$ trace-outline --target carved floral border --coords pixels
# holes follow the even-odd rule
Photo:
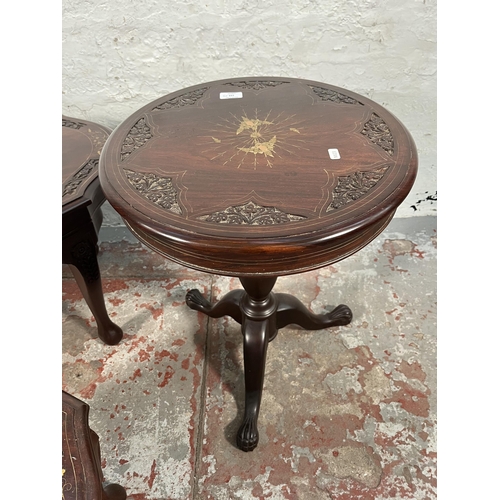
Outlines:
[[[379,183],[389,168],[389,165],[384,165],[372,171],[358,171],[346,176],[339,176],[338,181],[332,192],[332,200],[326,210],[328,212],[338,209],[360,198],[365,195]]]
[[[145,198],[163,209],[170,211],[178,215],[182,215],[182,209],[179,204],[177,191],[173,184],[172,177],[162,177],[152,173],[144,173],[133,171],[128,169],[124,169],[129,183]]]
[[[237,225],[254,225],[263,226],[280,224],[299,221],[306,219],[308,217],[286,213],[275,207],[267,206],[262,206],[252,201],[240,205],[227,207],[226,209],[198,217],[197,219],[204,222],[220,224]]]

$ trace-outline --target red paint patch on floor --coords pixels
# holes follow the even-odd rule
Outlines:
[[[74,303],[78,301],[83,300],[83,296],[76,282],[72,278],[67,280],[63,280],[62,285],[62,299],[69,302]]]
[[[109,302],[114,306],[116,307],[120,305],[121,304],[125,303],[125,300],[118,298],[108,298],[108,302]]]
[[[91,399],[94,397],[95,391],[97,387],[97,383],[93,382],[88,386],[84,389],[80,391],[80,396],[84,398],[85,399]]]
[[[141,349],[138,353],[138,357],[140,362],[149,361],[150,359],[150,354],[146,351],[143,349]]]
[[[415,389],[408,384],[396,380],[395,385],[400,387],[399,391],[393,395],[392,400],[401,404],[401,407],[405,410],[414,415],[426,418],[429,416],[429,411],[430,407],[427,395],[430,391],[424,393]]]
[[[426,379],[426,374],[423,370],[420,364],[415,362],[416,363],[410,364],[405,360],[401,362],[397,370],[404,374],[407,378],[412,379],[416,379],[424,383]]]
[[[422,431],[418,434],[419,436],[424,442],[428,440],[429,434],[427,432],[423,431]]]
[[[140,308],[149,310],[150,311],[152,315],[154,320],[156,320],[162,315],[164,310],[162,306],[156,307],[150,304],[143,303],[139,305]]]
[[[131,377],[128,378],[133,381],[134,380],[138,377],[141,377],[142,375],[140,368],[136,369]]]
[[[126,280],[120,279],[106,279],[108,280],[103,280],[102,285],[103,289],[103,293],[110,293],[120,291],[127,290],[130,288],[129,287]]]
[[[413,251],[411,253],[417,257],[418,258],[423,259],[426,252],[419,250],[415,247]]]
[[[153,460],[153,463],[151,467],[151,471],[150,475],[148,479],[148,484],[150,490],[157,475],[156,468],[156,460]]]
[[[251,492],[254,498],[259,498],[257,499],[263,498],[264,491],[262,487],[259,483],[256,483],[254,487]]]
[[[127,352],[131,352],[138,347],[139,344],[144,343],[145,343],[147,339],[146,338],[145,336],[141,336],[141,337],[134,339],[131,341],[130,346]],[[149,350],[148,348],[145,349]]]
[[[173,376],[175,372],[175,371],[170,365],[166,367],[166,369],[162,382],[157,386],[160,387],[165,387],[169,382]]]
[[[174,361],[177,361],[179,356],[177,353],[173,353],[165,349],[164,350],[155,352],[154,356],[155,358],[155,364],[157,364],[161,362],[165,357],[167,357]]]

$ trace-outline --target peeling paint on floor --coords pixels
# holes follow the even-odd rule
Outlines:
[[[139,244],[124,241],[101,243],[99,258],[108,313],[124,330],[124,339],[118,346],[107,346],[98,339],[96,324],[67,268],[63,265],[62,352],[63,389],[90,404],[90,426],[100,437],[103,471],[106,481],[123,484],[130,500],[253,499],[385,500],[392,499],[433,500],[436,496],[436,274],[437,240],[434,218],[395,219],[375,241],[350,258],[319,270],[278,279],[275,292],[292,292],[315,312],[326,312],[342,302],[350,306],[354,314],[351,325],[310,332],[291,326],[283,329],[269,346],[263,399],[259,420],[260,443],[252,453],[238,451],[234,439],[243,413],[244,395],[242,340],[239,325],[227,318],[212,320],[188,308],[183,300],[188,289],[199,288],[208,298],[217,299],[239,285],[238,279],[207,275],[172,263]]]

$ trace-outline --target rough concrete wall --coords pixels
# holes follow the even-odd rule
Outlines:
[[[398,211],[396,216],[436,215],[436,85],[436,0],[291,0],[234,0],[174,1],[168,0],[116,0],[110,3],[99,0],[63,0],[63,114],[90,120],[113,128],[137,109],[158,97],[191,85],[222,78],[256,76],[279,76],[311,79],[343,87],[375,100],[395,114],[410,130],[419,151],[420,170],[413,190]],[[114,225],[122,223],[109,207],[105,211],[105,224]]]

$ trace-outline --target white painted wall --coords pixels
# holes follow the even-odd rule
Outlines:
[[[419,172],[414,188],[398,211],[396,216],[436,215],[437,202],[425,198],[436,195],[436,0],[203,0],[197,1],[135,0],[63,0],[62,24],[63,28],[63,89],[62,112],[69,116],[86,119],[114,128],[129,115],[147,103],[170,92],[203,82],[225,78],[255,76],[279,76],[311,79],[343,87],[368,97],[385,106],[406,125],[416,142],[419,153]],[[107,205],[104,225],[121,225],[120,217]]]

